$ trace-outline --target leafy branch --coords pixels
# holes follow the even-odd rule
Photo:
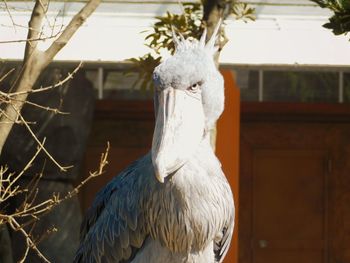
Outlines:
[[[204,12],[203,4],[198,2],[196,3],[185,3],[181,4],[182,10],[182,14],[175,14],[168,12],[163,16],[155,16],[156,21],[149,31],[143,31],[143,33],[148,32],[145,38],[146,46],[150,48],[150,52],[140,57],[128,59],[134,65],[133,69],[139,73],[139,78],[133,84],[134,87],[140,84],[142,89],[148,89],[152,87],[151,83],[152,73],[155,67],[161,62],[162,56],[162,52],[173,54],[176,49],[172,40],[172,30],[173,28],[184,37],[188,39],[199,39],[206,24],[204,20],[205,15]],[[224,1],[225,10],[229,10],[224,15],[224,19],[232,15],[236,20],[240,19],[246,22],[255,20],[254,12],[256,11],[245,3],[238,2],[230,0],[232,1]],[[228,40],[223,30],[221,30],[219,39],[220,49],[226,44]]]
[[[172,28],[174,28],[186,38],[192,39],[200,37],[202,29],[202,24],[201,20],[203,15],[203,11],[202,7],[200,3],[185,3],[182,5],[183,9],[183,14],[173,14],[168,12],[163,16],[159,16],[155,17],[156,21],[151,30],[150,29],[151,33],[145,37],[145,42],[149,41],[151,42],[145,45],[152,49],[158,55],[160,55],[160,51],[163,49],[169,50],[172,55],[176,49],[172,40]]]
[[[324,24],[323,27],[328,28],[326,29],[331,29],[334,34],[337,35],[342,35],[342,34],[346,35],[350,30],[350,1],[346,0],[310,0],[316,3],[322,8],[327,8],[331,10],[335,14],[329,18],[329,22]]]

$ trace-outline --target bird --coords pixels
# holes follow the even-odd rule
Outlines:
[[[153,72],[154,92],[155,126],[150,152],[134,162],[112,180],[97,194],[93,203],[87,212],[81,227],[81,240],[74,259],[74,263],[222,263],[229,248],[233,233],[235,212],[233,196],[230,186],[222,170],[221,165],[210,144],[210,133],[224,108],[224,81],[215,64],[214,55],[218,49],[215,44],[219,27],[218,23],[210,39],[206,42],[206,28],[199,40],[186,38],[173,31],[173,41],[175,45],[175,53],[156,67]]]

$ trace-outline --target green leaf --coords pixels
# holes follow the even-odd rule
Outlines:
[[[144,40],[148,42],[145,45],[150,48],[156,57],[152,56],[150,52],[141,57],[129,59],[135,66],[135,70],[139,72],[137,85],[141,85],[144,90],[153,86],[151,80],[154,67],[158,65],[161,61],[160,52],[164,49],[168,50],[172,55],[174,53],[175,49],[172,39],[172,35],[171,30],[172,26],[185,37],[191,39],[198,39],[202,32],[201,23],[203,15],[203,5],[199,2],[196,3],[188,2],[182,4],[184,12],[181,14],[173,14],[167,11],[164,16],[156,16],[154,25],[151,30],[142,31],[147,34]],[[236,3],[232,6],[238,6],[235,8],[231,8],[238,18],[239,16],[247,20],[254,20],[254,9],[250,8],[247,4]]]

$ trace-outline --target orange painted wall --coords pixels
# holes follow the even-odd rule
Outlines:
[[[230,249],[225,259],[224,263],[238,263],[238,215],[239,193],[239,141],[240,119],[240,97],[239,90],[235,82],[232,71],[226,70],[222,70],[221,72],[224,77],[225,83],[225,109],[217,124],[217,130],[216,153],[222,164],[224,172],[231,186],[234,195],[236,210],[234,234]]]

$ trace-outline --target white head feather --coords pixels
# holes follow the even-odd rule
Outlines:
[[[196,83],[201,83],[202,87],[202,97],[203,107],[206,117],[206,128],[211,129],[223,111],[224,103],[224,90],[223,79],[217,68],[213,57],[218,48],[215,45],[219,28],[221,23],[221,20],[216,27],[210,39],[205,44],[207,30],[205,29],[199,41],[186,39],[181,34],[177,35],[173,29],[173,39],[175,46],[175,52],[173,56],[167,59],[155,68],[153,77],[156,86],[162,89],[171,86],[177,89],[185,89]]]

